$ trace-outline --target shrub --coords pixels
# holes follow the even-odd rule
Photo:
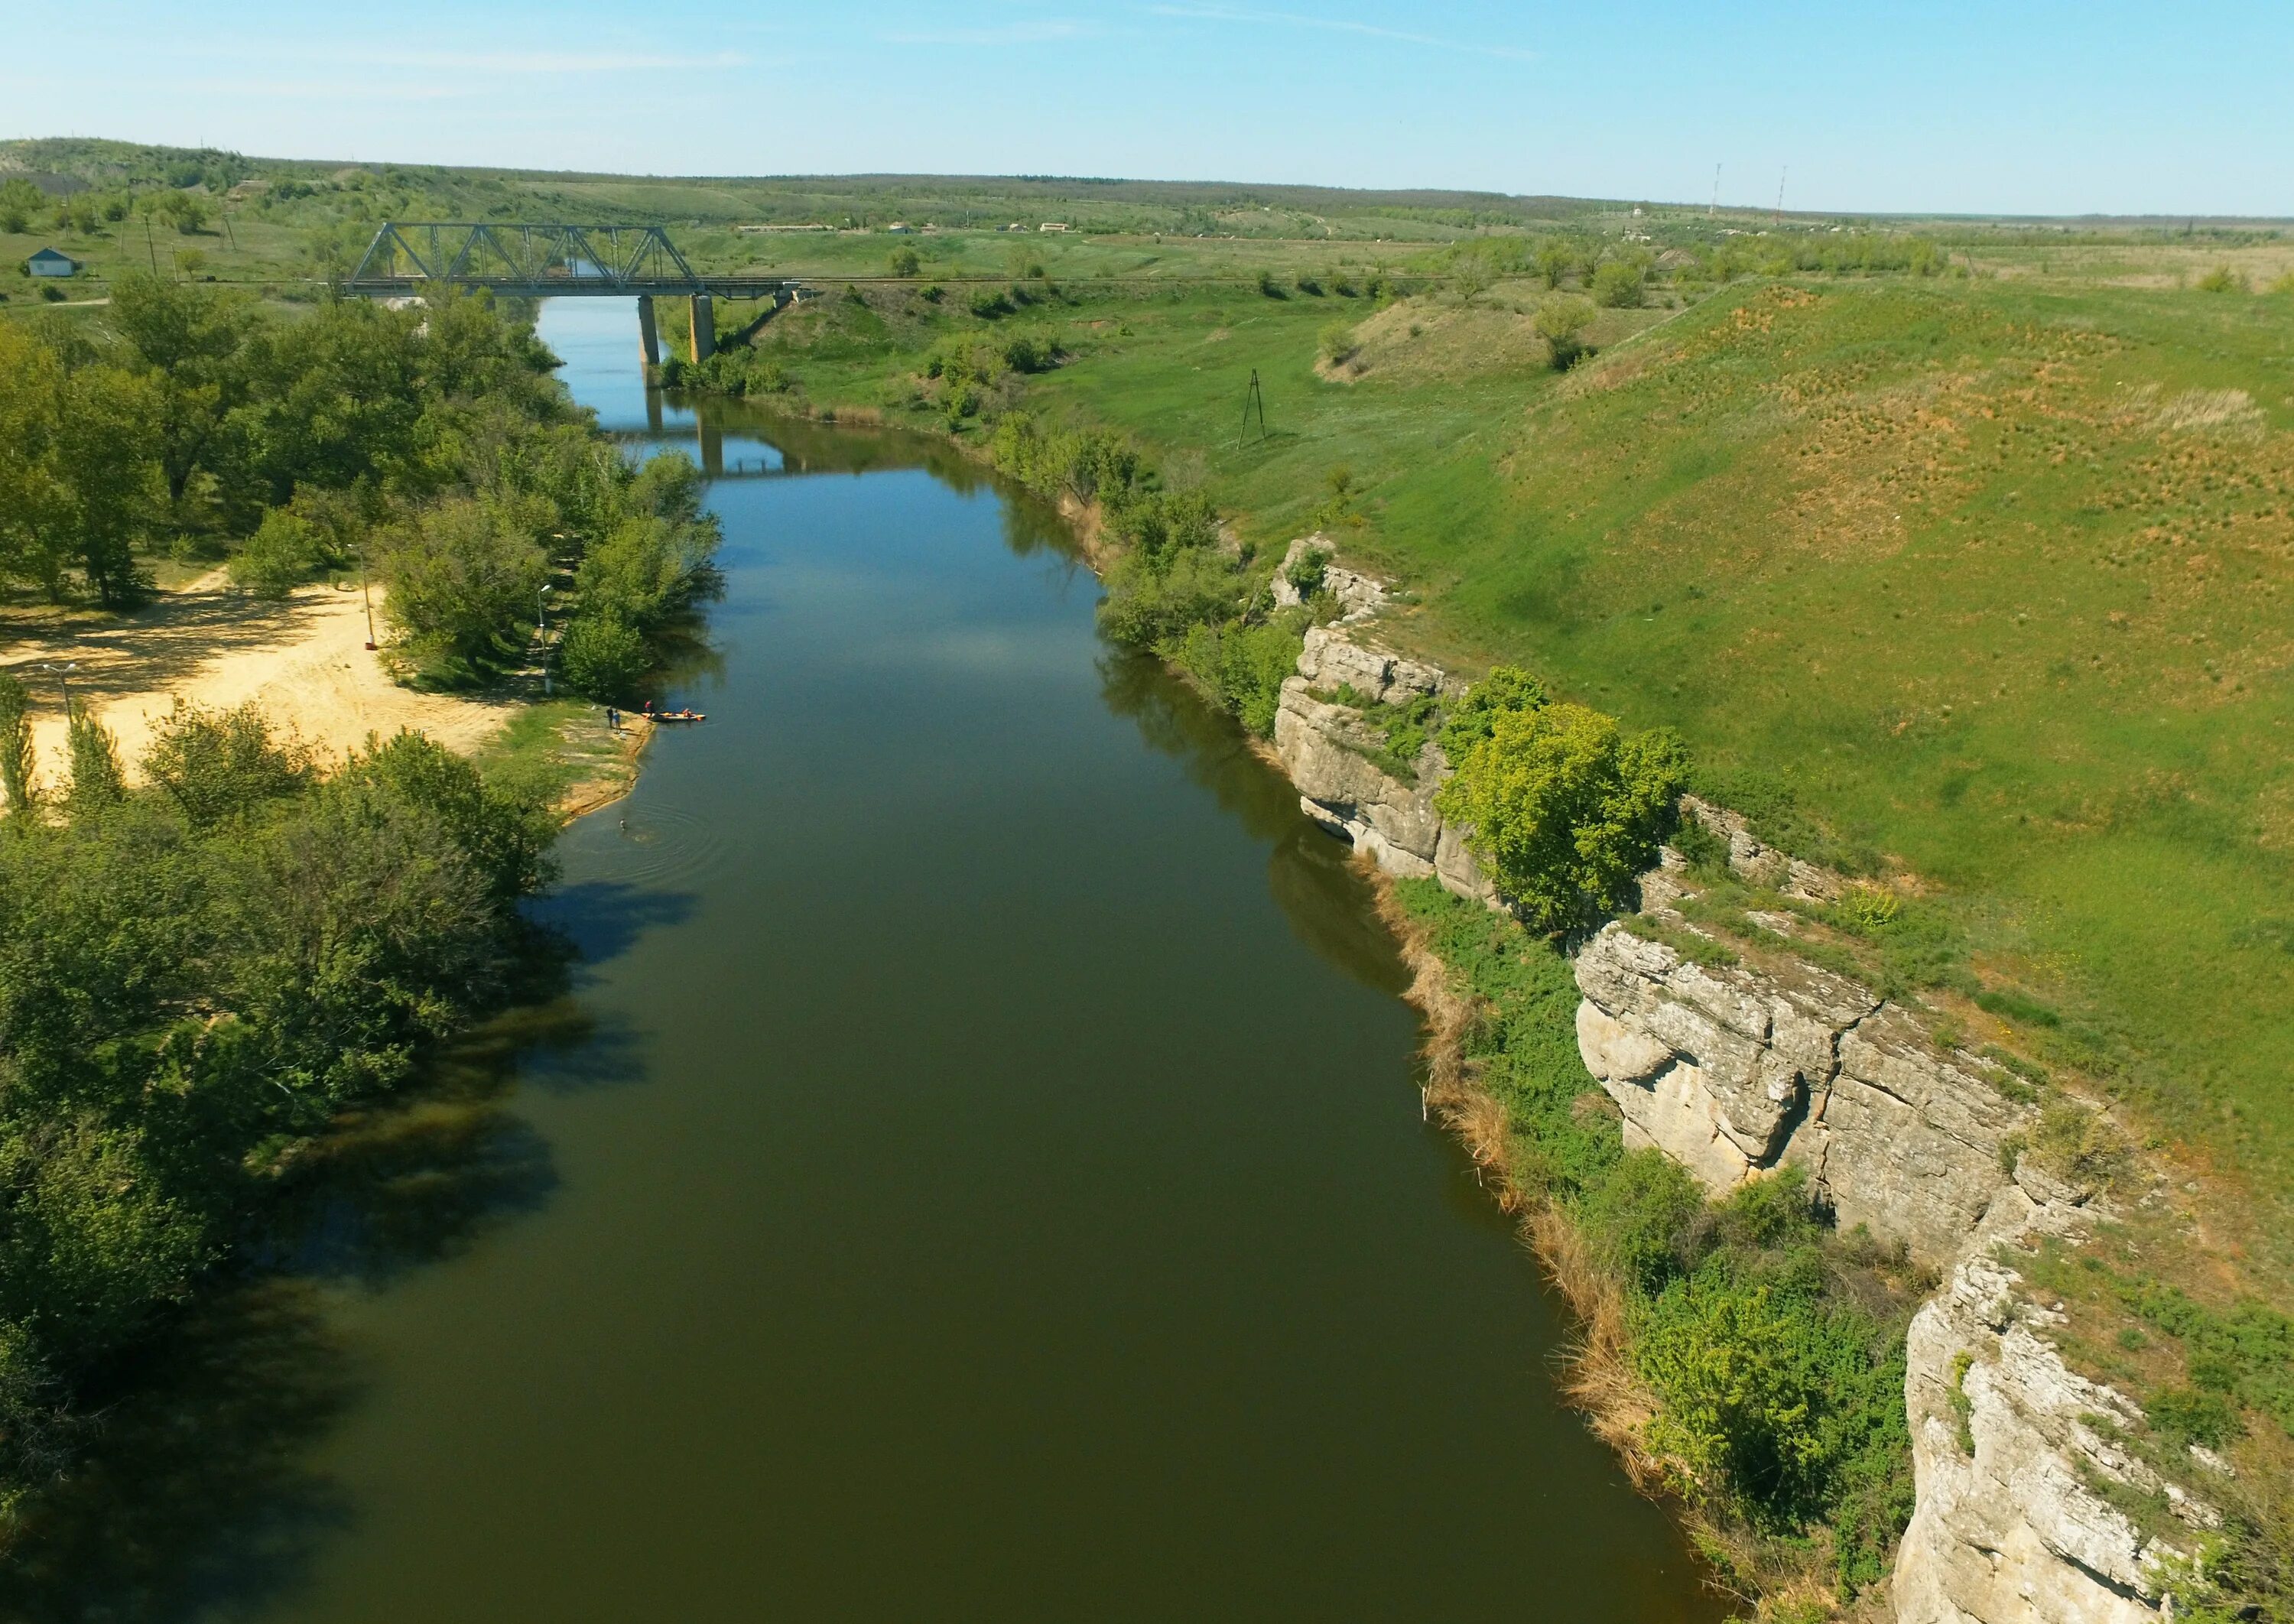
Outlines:
[[[38,794],[35,775],[36,759],[28,719],[30,697],[21,680],[11,673],[0,671],[0,790],[4,790],[11,814],[22,812],[35,804]]]
[[[323,551],[320,532],[310,522],[281,508],[267,511],[257,532],[244,543],[229,563],[230,576],[235,585],[256,597],[283,600],[321,564]]]
[[[1526,671],[1516,667],[1501,666],[1494,668],[1453,707],[1439,736],[1443,748],[1453,766],[1462,761],[1474,747],[1490,738],[1499,715],[1533,710],[1547,702],[1543,686]]]
[[[1264,296],[1278,299],[1287,297],[1287,293],[1270,270],[1261,270],[1257,275],[1257,283],[1258,290]]]
[[[1533,328],[1548,345],[1549,364],[1556,370],[1566,370],[1590,352],[1581,336],[1595,318],[1594,307],[1582,297],[1573,296],[1542,302],[1533,318]]]
[[[126,798],[125,784],[114,735],[90,714],[84,703],[75,702],[68,724],[69,775],[64,802],[68,815],[76,820],[117,804]]]
[[[1559,703],[1497,713],[1491,735],[1469,751],[1439,795],[1443,813],[1474,826],[1468,843],[1533,921],[1550,932],[1567,930],[1625,904],[1633,878],[1654,862],[1660,841],[1670,832],[1687,774],[1686,749],[1669,733],[1626,733],[1613,718],[1577,704]]]
[[[1013,313],[1015,307],[1007,292],[1002,289],[976,288],[968,295],[965,307],[972,316],[985,320],[995,320]]]
[[[1699,817],[1683,815],[1669,842],[1694,872],[1703,876],[1718,877],[1729,873],[1729,846],[1728,840],[1710,827]]]
[[[1323,326],[1319,334],[1320,348],[1324,358],[1333,365],[1344,362],[1358,353],[1360,346],[1351,324],[1344,321],[1333,321]]]
[[[2194,1443],[2218,1449],[2243,1433],[2245,1429],[2233,1403],[2219,1393],[2187,1388],[2169,1388],[2152,1393],[2144,1406],[2151,1424],[2176,1444]]]
[[[610,611],[581,615],[568,624],[558,654],[559,671],[567,686],[577,693],[606,703],[627,700],[653,662],[643,634],[629,621]]]
[[[1299,594],[1302,598],[1310,598],[1323,589],[1331,559],[1330,549],[1320,547],[1309,547],[1287,566],[1283,577]]]
[[[178,701],[142,759],[142,773],[169,799],[193,830],[202,829],[264,803],[300,793],[316,777],[308,753],[297,744],[274,740],[262,714],[250,703],[225,712],[194,707]]]
[[[1896,1456],[1903,1431],[1901,1358],[1874,1360],[1876,1328],[1859,1315],[1764,1283],[1745,1286],[1710,1268],[1669,1286],[1639,1312],[1634,1365],[1664,1402],[1647,1429],[1652,1445],[1680,1461],[1696,1491],[1738,1507],[1767,1532],[1791,1533],[1824,1514],[1843,1470],[1875,1449]]]
[[[1645,284],[1644,272],[1639,265],[1623,260],[1612,260],[1602,263],[1593,272],[1590,288],[1595,303],[1605,307],[1625,308],[1639,306],[1643,302]]]
[[[1239,613],[1242,584],[1230,562],[1214,549],[1187,548],[1159,568],[1148,555],[1135,551],[1126,556],[1108,573],[1109,596],[1099,610],[1100,625],[1111,638],[1136,646],[1176,648],[1192,626],[1224,622]]]
[[[1294,611],[1291,616],[1257,626],[1234,622],[1191,626],[1170,656],[1175,663],[1257,736],[1271,737],[1283,682],[1294,673],[1304,638]]]
[[[1692,1234],[1705,1208],[1703,1194],[1690,1173],[1659,1150],[1644,1149],[1628,1152],[1574,1210],[1598,1261],[1639,1290],[1653,1295],[1693,1267]]]
[[[1011,370],[1025,374],[1037,373],[1050,369],[1055,363],[1059,353],[1055,342],[1047,336],[1039,334],[1018,334],[1008,340],[1001,352],[1003,360]]]
[[[2249,284],[2247,277],[2225,264],[2218,267],[2200,278],[2195,285],[2200,291],[2216,294],[2249,291]]]
[[[913,248],[904,245],[894,249],[888,257],[888,267],[892,276],[904,279],[917,276],[921,264],[920,256]]]

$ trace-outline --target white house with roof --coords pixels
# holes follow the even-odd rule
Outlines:
[[[79,262],[53,247],[44,247],[28,256],[26,264],[28,274],[36,277],[71,277],[81,269]]]

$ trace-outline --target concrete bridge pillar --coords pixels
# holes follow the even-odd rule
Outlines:
[[[661,362],[661,353],[654,301],[651,295],[641,295],[636,299],[644,363],[649,368],[658,368]]]
[[[707,293],[692,295],[690,306],[691,359],[696,364],[706,360],[713,353],[715,342],[712,298]]]

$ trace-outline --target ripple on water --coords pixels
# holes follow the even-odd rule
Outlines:
[[[648,804],[618,813],[617,837],[604,865],[609,877],[624,881],[665,887],[695,879],[719,865],[730,845],[720,824],[673,805]]]

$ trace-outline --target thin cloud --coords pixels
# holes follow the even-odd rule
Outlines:
[[[1159,4],[1144,8],[1151,14],[1167,17],[1248,24],[1303,28],[1365,36],[1452,52],[1523,61],[1535,60],[1537,53],[1524,48],[1489,43],[1463,41],[1410,32],[1348,20],[1316,17],[1288,12],[1238,10],[1216,7]]]
[[[882,32],[876,37],[883,43],[906,45],[988,45],[1045,43],[1097,37],[1103,31],[1095,25],[1067,20],[1046,20],[994,28]]]
[[[736,53],[694,54],[630,52],[411,50],[389,46],[263,45],[192,47],[186,54],[239,61],[302,61],[442,72],[519,76],[551,76],[648,71],[697,71],[747,66],[752,59]]]

